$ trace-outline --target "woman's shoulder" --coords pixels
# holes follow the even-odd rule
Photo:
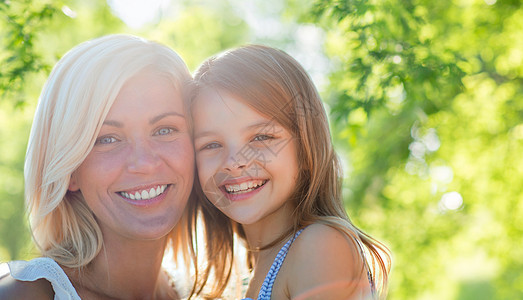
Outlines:
[[[39,279],[32,281],[22,281],[14,278],[8,270],[7,273],[3,272],[0,276],[0,299],[54,299],[54,292],[51,284],[48,280],[44,279]],[[3,263],[1,269],[4,270],[7,268],[7,263]]]
[[[54,260],[45,257],[41,257],[28,261],[12,261],[7,263],[8,267],[7,271],[0,275],[0,298],[15,299],[80,299],[72,284],[64,271]],[[2,269],[6,270],[4,263]]]

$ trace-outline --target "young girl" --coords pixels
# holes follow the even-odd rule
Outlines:
[[[246,299],[366,299],[384,295],[390,263],[390,257],[387,248],[353,225],[346,213],[341,194],[341,170],[332,145],[327,117],[315,86],[303,68],[291,57],[282,51],[263,46],[250,45],[232,50],[204,62],[194,74],[198,92],[192,103],[196,157],[198,171],[197,182],[204,194],[201,204],[206,230],[208,263],[202,277],[205,282],[212,275],[215,279],[215,294],[208,296],[217,298],[224,289],[231,274],[235,233],[246,243],[248,264],[253,273],[246,292]]]

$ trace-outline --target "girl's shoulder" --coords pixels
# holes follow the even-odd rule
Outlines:
[[[353,267],[358,267],[358,272],[362,268],[364,262],[359,245],[352,236],[341,230],[325,224],[315,223],[306,227],[305,229],[294,242],[291,248],[293,254],[291,255],[297,259],[303,259],[312,263],[338,262],[338,264],[349,263]]]
[[[363,299],[362,295],[370,294],[370,286],[363,256],[357,242],[348,234],[331,226],[315,223],[307,227],[294,242],[289,252],[285,272],[287,280],[288,292],[291,298],[308,295],[328,299]]]

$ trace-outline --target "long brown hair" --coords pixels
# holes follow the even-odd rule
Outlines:
[[[299,63],[286,53],[280,50],[260,45],[247,45],[226,52],[203,62],[195,73],[194,78],[198,90],[210,88],[237,96],[261,114],[268,116],[291,132],[296,142],[300,167],[296,188],[289,201],[294,201],[293,226],[286,234],[263,248],[271,247],[304,226],[314,223],[322,223],[338,229],[345,234],[359,250],[373,281],[382,295],[386,289],[388,275],[390,268],[390,255],[387,248],[352,224],[345,209],[341,193],[341,184],[342,173],[338,158],[333,148],[327,116],[320,97],[310,77]],[[205,285],[213,272],[214,281],[211,297],[218,297],[223,291],[231,274],[233,260],[234,232],[245,241],[245,236],[241,226],[232,221],[206,199],[196,176],[195,188],[200,196],[198,204],[204,219],[208,263],[202,275],[200,284]],[[252,257],[248,257],[248,263],[252,268]]]

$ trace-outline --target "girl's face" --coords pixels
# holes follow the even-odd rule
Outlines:
[[[295,188],[298,170],[296,143],[291,133],[272,119],[259,113],[240,99],[229,94],[209,90],[199,94],[193,106],[194,136],[199,180],[207,197],[216,207],[233,220],[242,224],[253,224],[276,215],[287,218],[292,209],[287,201]]]
[[[130,79],[121,89],[102,126],[93,149],[77,170],[72,174],[69,189],[73,191],[80,190],[88,205],[95,215],[104,235],[116,235],[134,239],[155,239],[163,237],[176,225],[185,208],[192,186],[194,171],[194,154],[181,96],[167,78],[150,72],[144,72]]]

